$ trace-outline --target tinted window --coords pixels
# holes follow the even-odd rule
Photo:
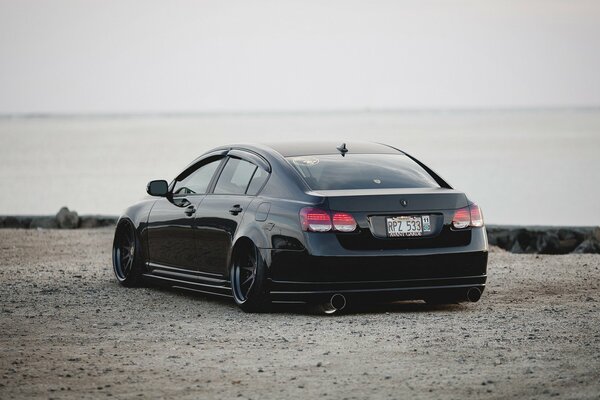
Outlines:
[[[268,172],[267,172],[261,168],[257,168],[257,169],[253,176],[249,186],[248,185],[247,194],[250,195],[254,195],[258,194],[258,192],[262,187],[268,177]]]
[[[222,160],[218,159],[202,166],[180,181],[176,182],[173,192],[175,195],[198,194],[202,194],[206,193],[211,180],[215,172]]]
[[[348,154],[344,157],[337,155],[328,155],[289,157],[288,161],[304,178],[311,189],[317,190],[362,189],[391,188],[416,188],[439,187],[436,181],[420,166],[404,154]]]
[[[245,194],[251,179],[257,167],[255,165],[243,160],[235,158],[230,158],[227,163],[220,176],[215,187],[214,192],[216,194]]]

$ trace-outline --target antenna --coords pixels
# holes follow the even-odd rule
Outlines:
[[[337,149],[341,154],[344,158],[345,155],[348,151],[347,146],[346,148],[346,143],[342,143],[341,145],[337,147]]]

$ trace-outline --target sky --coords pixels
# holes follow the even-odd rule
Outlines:
[[[191,1],[113,0],[0,0],[0,114],[68,114],[363,110],[374,109],[463,109],[600,107],[600,1],[579,0],[395,0],[391,1],[319,0]]]

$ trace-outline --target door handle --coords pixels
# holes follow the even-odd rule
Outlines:
[[[187,216],[189,216],[193,215],[196,211],[196,209],[194,205],[191,205],[187,207],[184,212]]]
[[[242,206],[241,208],[239,204],[238,205],[234,205],[229,211],[230,214],[235,215],[236,215],[242,212],[243,211]]]

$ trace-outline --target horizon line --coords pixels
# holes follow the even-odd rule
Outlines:
[[[139,117],[174,117],[197,116],[242,116],[265,115],[294,115],[317,114],[346,114],[369,113],[467,113],[491,113],[514,112],[545,112],[549,111],[564,112],[581,112],[600,111],[600,106],[542,106],[538,107],[490,107],[486,108],[468,107],[434,108],[356,108],[309,110],[311,109],[281,110],[220,110],[198,111],[150,111],[128,112],[34,112],[0,113],[0,119],[59,118],[76,118]]]

